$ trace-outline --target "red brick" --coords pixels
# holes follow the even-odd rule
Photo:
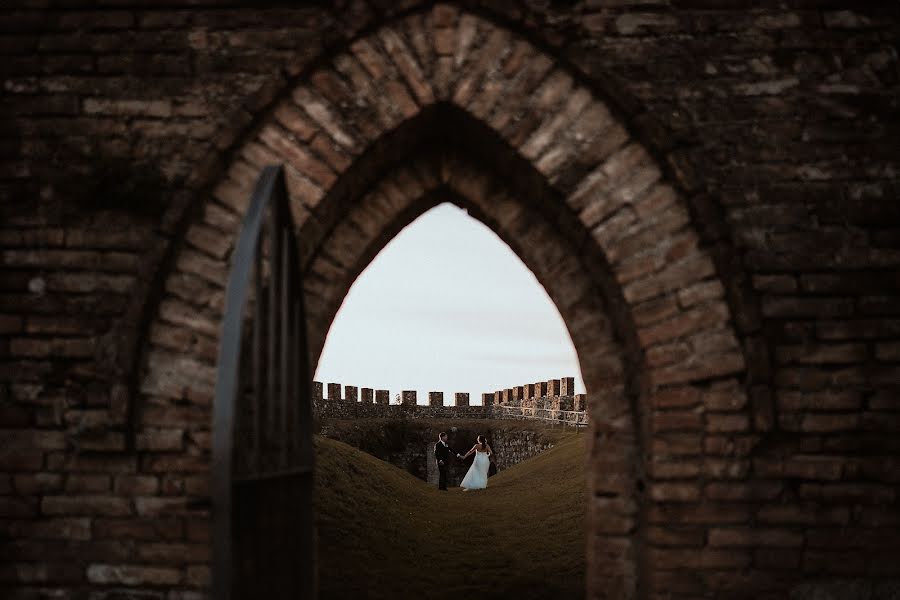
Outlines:
[[[286,102],[279,105],[274,113],[274,117],[287,129],[299,139],[303,141],[309,141],[317,131],[317,129],[310,119],[300,110],[294,104]]]
[[[742,432],[749,431],[750,425],[748,416],[743,414],[730,414],[708,413],[706,416],[706,431],[715,433],[730,432]]]
[[[859,427],[860,417],[858,414],[839,413],[811,413],[803,416],[800,427],[801,431],[821,433],[854,430]]]
[[[12,537],[27,538],[38,540],[91,540],[91,520],[87,518],[43,518],[34,520],[13,522],[9,527],[9,532]]]
[[[191,514],[195,511],[190,507],[187,499],[179,497],[168,498],[164,497],[136,497],[134,502],[137,513],[142,516],[174,516]]]
[[[453,55],[455,52],[456,43],[455,30],[447,28],[440,28],[434,30],[433,38],[435,51],[438,55],[449,56]]]
[[[700,465],[695,461],[660,461],[651,463],[649,470],[650,474],[656,479],[680,479],[697,477],[700,473]]]
[[[606,535],[629,535],[636,529],[637,521],[635,517],[624,516],[606,513],[602,513],[592,519],[593,529],[597,534]]]
[[[685,343],[677,343],[654,346],[648,349],[646,353],[646,358],[648,366],[653,367],[657,367],[681,362],[689,358],[692,354],[690,347]]]
[[[162,540],[181,540],[184,536],[184,528],[179,519],[171,518],[99,518],[94,521],[93,534],[98,539],[119,539],[157,541]]]
[[[708,479],[745,479],[750,469],[750,465],[749,461],[730,458],[708,458],[703,461],[703,475]]]
[[[717,377],[738,373],[745,368],[744,356],[741,351],[716,353],[699,357],[692,357],[683,363],[656,368],[651,371],[652,381],[657,385],[667,385],[706,380]]]
[[[652,428],[654,432],[671,431],[697,431],[703,428],[703,415],[695,411],[660,412],[656,411],[652,417]]]
[[[189,495],[193,496],[208,497],[210,494],[210,477],[207,475],[201,475],[197,476],[189,476],[184,478],[185,492]]]
[[[652,449],[653,455],[658,457],[671,456],[683,456],[698,455],[702,453],[702,439],[700,435],[681,433],[679,434],[667,434],[654,436],[652,443]]]
[[[136,435],[136,445],[138,450],[161,452],[168,451],[181,451],[184,447],[184,430],[180,429],[147,429]]]
[[[711,388],[703,393],[703,403],[707,410],[712,411],[736,411],[744,408],[747,402],[746,394],[738,382],[732,380],[727,382],[713,385]]]
[[[764,569],[789,570],[796,570],[800,565],[802,558],[802,551],[797,549],[777,548],[769,547],[754,551],[754,565],[759,568]]]
[[[698,551],[686,551],[682,549],[654,549],[649,550],[649,559],[657,568],[666,570],[673,569],[739,569],[748,567],[751,561],[751,556],[748,552],[737,550],[728,550],[705,548]]]
[[[202,563],[210,561],[210,549],[207,544],[167,543],[142,543],[137,546],[137,558],[141,563],[166,564]]]
[[[646,540],[654,546],[700,547],[704,545],[705,541],[705,530],[697,527],[675,527],[649,526],[646,531]]]
[[[782,364],[850,364],[866,360],[868,353],[866,344],[822,344],[813,346],[807,345],[778,346],[776,353],[778,362]]]
[[[698,484],[678,483],[653,483],[650,487],[650,497],[654,500],[660,502],[694,502],[700,498],[700,490]]]
[[[434,95],[429,85],[413,55],[401,38],[394,30],[386,27],[379,30],[379,36],[386,50],[416,96],[420,104],[426,105],[434,102]]]
[[[206,472],[209,468],[209,461],[205,457],[173,454],[161,454],[157,455],[146,455],[141,463],[146,471],[156,473]]]
[[[196,542],[208,542],[210,539],[210,525],[208,521],[197,519],[191,519],[186,522],[187,532],[187,539]]]
[[[803,504],[777,505],[763,506],[756,515],[759,523],[768,524],[799,525],[823,525],[827,524],[846,525],[850,520],[850,511],[846,507],[824,508],[815,505]]]
[[[42,513],[50,515],[93,515],[118,516],[131,514],[132,510],[129,500],[112,496],[45,496],[41,504]]]
[[[862,396],[860,392],[852,390],[825,390],[817,392],[798,392],[785,390],[779,391],[776,397],[779,409],[783,411],[802,411],[810,409],[818,411],[841,410],[851,410],[858,409],[862,403]]]
[[[136,456],[118,455],[76,455],[59,453],[48,456],[47,465],[49,469],[69,472],[100,473],[116,474],[121,473],[132,473],[136,470],[137,460]]]
[[[91,564],[87,569],[86,574],[89,582],[97,584],[110,584],[134,586],[147,585],[161,586],[178,584],[183,579],[180,570],[176,568],[153,567],[123,564]]]
[[[298,87],[293,90],[293,99],[323,130],[327,132],[336,143],[345,148],[352,150],[358,146],[358,142],[345,127],[340,118],[329,105],[310,90],[304,87]],[[302,168],[300,172],[306,172]],[[315,180],[315,177],[310,177]]]
[[[715,270],[711,260],[704,254],[696,253],[668,265],[659,272],[650,277],[631,282],[625,285],[623,290],[626,301],[633,303],[649,299],[659,295],[685,286],[713,275]],[[695,309],[690,314],[698,316],[707,313],[728,313],[717,302],[702,309]]]
[[[10,315],[0,314],[0,334],[6,335],[13,334],[17,334],[23,331],[25,321],[23,317],[15,315]]]
[[[856,574],[864,571],[866,562],[865,557],[859,552],[827,552],[812,550],[808,550],[803,553],[803,572],[808,573],[826,573],[830,576]]]
[[[640,327],[650,325],[659,321],[673,316],[679,312],[677,301],[675,295],[665,295],[636,305],[632,307],[632,314],[636,324]]]
[[[68,338],[42,339],[20,338],[13,338],[9,343],[9,351],[11,355],[19,357],[51,357],[84,358],[92,356],[94,349],[93,341],[88,339]]]
[[[0,447],[0,469],[7,471],[32,471],[39,470],[43,467],[44,459],[44,454],[40,451],[27,448],[8,446]]]
[[[84,111],[88,114],[94,114],[101,113],[109,115],[126,116],[137,116],[166,117],[171,116],[171,102],[162,100],[154,101],[128,100],[110,100],[89,98],[84,100]]]
[[[0,572],[0,578],[6,580],[17,581],[23,584],[39,584],[43,583],[66,584],[80,583],[82,579],[82,569],[75,565],[63,563],[56,563],[45,562],[41,563],[12,563],[4,565],[5,569]]]
[[[734,547],[758,546],[765,547],[769,546],[782,547],[799,547],[803,545],[804,539],[802,535],[787,530],[756,528],[712,528],[709,533],[709,544],[713,546]]]
[[[852,314],[853,310],[852,300],[845,298],[811,298],[799,296],[795,297],[775,296],[763,297],[762,310],[764,316],[777,318],[808,317],[822,318],[848,316]]]
[[[65,491],[69,494],[99,494],[105,492],[109,492],[111,488],[111,479],[108,475],[90,474],[70,474],[66,479]]]
[[[32,498],[20,497],[0,496],[0,518],[26,518],[37,517],[39,508],[37,499]]]
[[[187,567],[186,578],[186,584],[196,587],[207,588],[211,585],[211,570],[208,566],[190,565]]]
[[[694,355],[706,355],[729,352],[740,352],[740,344],[732,331],[727,330],[717,330],[703,331],[693,335],[688,339]]]
[[[724,296],[724,290],[721,283],[717,280],[709,280],[696,283],[678,292],[678,300],[680,305],[684,308],[688,308],[699,303],[717,299]]]
[[[691,387],[679,387],[659,390],[651,397],[651,404],[657,408],[675,408],[695,406],[699,401],[700,396],[697,388]]]
[[[846,503],[850,502],[862,504],[878,505],[891,503],[896,499],[897,493],[892,487],[875,483],[836,483],[816,484],[802,484],[799,488],[799,496],[804,499],[830,503]]]
[[[900,319],[866,319],[844,320],[827,320],[823,318],[818,318],[815,327],[816,333],[819,338],[826,340],[861,339],[890,338],[897,336],[900,331]]]
[[[336,176],[330,168],[315,157],[302,145],[292,140],[282,131],[272,126],[268,126],[260,132],[260,140],[267,145],[282,158],[276,162],[285,162],[316,183],[326,188],[330,187],[334,183]]]
[[[13,483],[17,492],[23,495],[34,495],[48,493],[61,492],[63,489],[63,475],[56,473],[28,473],[30,474],[15,475],[13,479]]]
[[[784,476],[789,477],[807,479],[832,480],[840,480],[843,469],[843,461],[840,457],[817,456],[797,456],[783,462],[783,472]]]
[[[699,308],[684,312],[674,318],[640,330],[637,335],[644,346],[649,346],[656,343],[681,337],[693,332],[708,328],[727,319],[727,310],[724,305],[718,304],[713,306]]]
[[[797,291],[797,281],[795,277],[790,275],[753,275],[752,280],[753,288],[760,292],[767,292],[779,294],[790,294]]]
[[[706,503],[654,505],[647,510],[647,518],[649,523],[696,524],[708,524],[741,523],[749,522],[753,511],[745,504],[729,502],[724,503],[706,502]]]
[[[159,490],[159,481],[156,477],[139,475],[120,475],[115,478],[114,487],[115,494],[126,496],[143,496],[156,494]]]
[[[716,482],[707,484],[704,489],[704,495],[711,500],[743,502],[762,500],[770,500],[778,497],[784,489],[783,483],[771,481],[759,481],[757,482]]]

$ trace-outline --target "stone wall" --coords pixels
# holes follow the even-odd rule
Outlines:
[[[434,459],[434,447],[440,431],[448,433],[448,446],[464,455],[473,446],[478,435],[485,435],[494,452],[491,461],[497,472],[526,460],[553,446],[558,430],[548,433],[544,423],[534,423],[533,427],[509,425],[491,417],[477,418],[454,416],[451,421],[428,419],[411,420],[402,414],[389,417],[370,417],[350,423],[331,419],[321,422],[321,434],[354,446],[388,462],[431,484],[437,485],[438,475]],[[448,470],[448,484],[452,486],[459,484],[473,461],[471,457],[465,461],[451,459]]]
[[[552,447],[553,443],[545,438],[540,431],[495,428],[488,433],[488,441],[494,453],[492,460],[496,465],[497,471],[501,471],[509,467],[527,460]]]
[[[407,418],[418,419],[428,418],[461,419],[509,419],[530,420],[584,427],[588,422],[586,394],[574,394],[574,378],[569,377],[482,394],[482,405],[471,405],[467,393],[456,393],[454,406],[443,405],[443,392],[429,392],[429,405],[418,404],[416,391],[403,391],[400,395],[400,403],[389,404],[390,390],[374,390],[370,388],[361,388],[334,383],[313,382],[313,408],[315,417],[321,419]],[[327,388],[328,396],[323,395]]]

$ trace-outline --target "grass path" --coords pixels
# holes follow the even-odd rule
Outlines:
[[[459,598],[461,594],[487,594],[496,598],[515,597],[519,599],[583,598],[585,485],[584,476],[584,435],[574,432],[562,438],[554,448],[491,478],[487,490],[464,492],[458,488],[443,493],[395,467],[347,445],[328,439],[317,439],[317,489],[316,508],[318,521],[320,597],[325,598]]]

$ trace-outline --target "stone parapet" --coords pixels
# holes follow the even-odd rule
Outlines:
[[[374,404],[372,388],[362,388],[359,396],[359,387],[332,383],[313,382],[313,405],[316,418],[342,419],[406,417],[410,418],[487,419],[520,419],[562,423],[579,426],[588,424],[586,394],[574,394],[574,378],[566,378],[528,384],[481,394],[481,406],[470,405],[470,394],[458,392],[453,395],[454,406],[444,406],[444,393],[435,391],[428,392],[428,405],[418,405],[416,390],[405,390],[399,393],[399,403],[389,404],[390,390],[374,390]],[[549,395],[550,391],[562,392],[562,388],[573,393]],[[322,389],[328,389],[328,398],[323,398]]]

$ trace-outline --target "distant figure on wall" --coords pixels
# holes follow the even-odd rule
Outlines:
[[[461,458],[465,459],[474,452],[475,456],[472,464],[460,485],[466,491],[476,489],[485,489],[487,486],[490,463],[489,457],[491,456],[492,452],[491,448],[483,435],[478,435],[476,444]]]
[[[447,476],[448,464],[451,453],[455,454],[456,458],[461,458],[461,454],[454,450],[447,445],[447,436],[446,432],[440,432],[439,439],[434,448],[434,454],[439,473],[439,477],[438,490],[447,491]]]

